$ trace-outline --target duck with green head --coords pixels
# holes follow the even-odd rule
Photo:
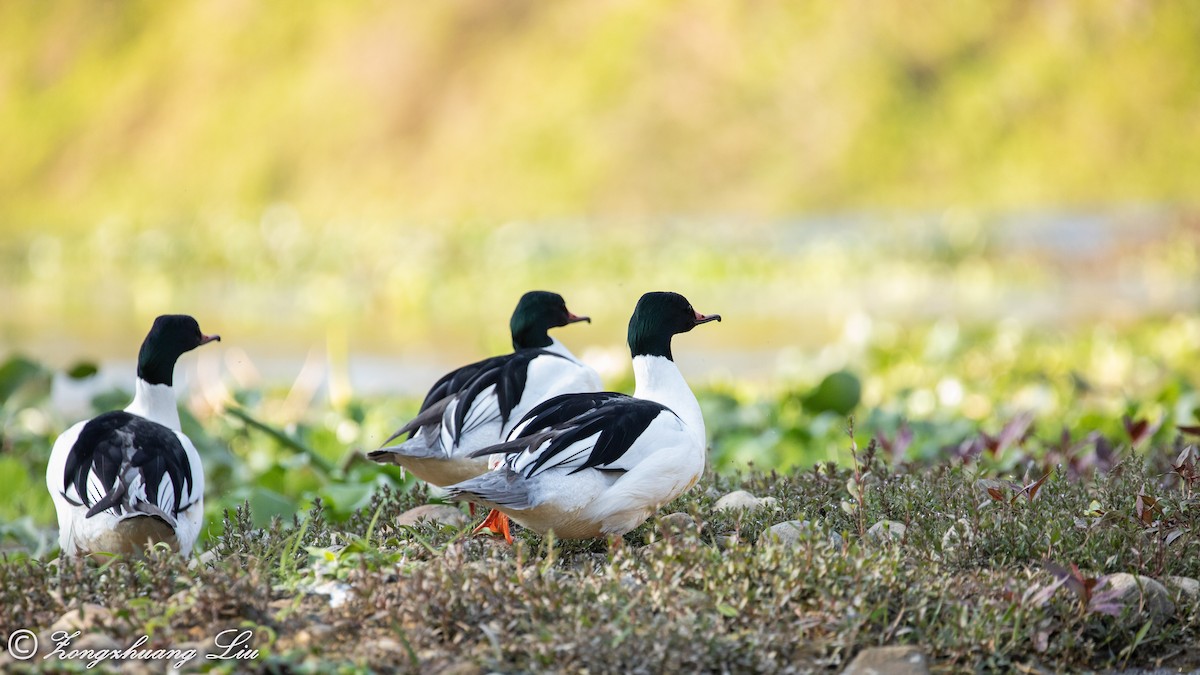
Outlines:
[[[590,319],[570,313],[562,296],[549,291],[530,291],[522,296],[511,317],[510,330],[514,349],[512,353],[483,360],[459,368],[443,376],[429,390],[416,417],[401,427],[383,443],[384,447],[368,454],[376,462],[399,465],[430,484],[445,486],[482,474],[489,469],[486,459],[471,456],[476,450],[499,442],[519,419],[534,406],[547,398],[569,392],[595,391],[600,388],[600,379],[595,370],[581,362],[559,341],[549,335],[549,330]],[[387,444],[408,433],[408,440],[393,446]]]
[[[570,539],[621,536],[649,518],[658,508],[692,487],[704,470],[706,450],[705,427],[698,402],[674,362],[671,348],[673,336],[722,317],[697,313],[687,299],[677,293],[657,292],[642,295],[629,322],[628,339],[636,384],[633,396],[610,392],[566,394],[542,402],[515,425],[504,443],[477,450],[475,456],[504,455],[503,463],[491,472],[449,487],[449,498],[486,505],[538,533],[553,531],[558,538]],[[508,536],[504,520],[484,524]]]
[[[97,552],[142,555],[148,545],[164,543],[187,558],[202,527],[204,476],[199,455],[189,438],[182,433],[173,384],[173,371],[179,356],[199,346],[220,340],[220,336],[203,334],[193,316],[166,315],[156,318],[139,351],[134,400],[125,410],[109,412],[71,427],[56,439],[49,459],[46,481],[57,511],[61,552],[66,557]]]

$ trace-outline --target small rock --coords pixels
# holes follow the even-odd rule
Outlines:
[[[1136,611],[1140,608],[1146,612],[1154,623],[1161,623],[1174,614],[1175,608],[1170,593],[1164,585],[1151,578],[1125,573],[1116,573],[1102,577],[1109,583],[1105,588],[1097,589],[1097,592],[1112,590],[1120,592],[1120,602]]]
[[[579,571],[589,575],[598,574],[605,569],[609,562],[608,555],[604,553],[595,552],[597,553],[580,553],[570,558],[563,561],[564,568],[575,571]]]
[[[39,649],[39,653],[44,657],[53,651],[56,645],[53,637],[56,633],[52,630],[48,629],[37,634]],[[1,669],[0,672],[8,672]]]
[[[865,649],[858,654],[844,670],[842,675],[929,675],[929,670],[925,658],[918,648],[910,646],[885,646]]]
[[[285,598],[279,598],[268,602],[267,607],[276,613],[293,608],[296,601],[294,597],[289,597]]]
[[[810,521],[791,520],[775,524],[761,533],[758,541],[759,545],[774,543],[785,545],[795,545],[802,541],[823,535],[822,530]],[[829,542],[840,549],[843,544],[843,540],[840,534],[833,532],[828,535]]]
[[[349,584],[335,580],[327,580],[323,582],[314,584],[308,589],[309,593],[329,596],[329,606],[334,609],[338,608],[347,602],[351,596],[351,587]]]
[[[438,671],[436,675],[484,675],[487,671],[482,667],[470,661],[462,661],[450,664]]]
[[[735,548],[741,544],[739,537],[735,534],[729,534],[715,537],[715,541],[719,549],[724,550]]]
[[[72,648],[82,650],[120,649],[121,645],[113,638],[105,634],[92,632],[94,633],[86,633],[76,640],[72,642]]]
[[[334,631],[334,627],[330,626],[325,623],[312,623],[312,625],[300,629],[295,635],[295,643],[303,647],[319,644],[329,638]]]
[[[194,597],[190,589],[184,589],[173,594],[166,600],[166,606],[171,607],[180,607],[191,606],[194,602]]]
[[[332,635],[334,631],[333,627],[323,623],[314,623],[309,626],[307,630],[316,639],[323,640]]]
[[[396,522],[397,526],[411,526],[423,521],[460,527],[470,522],[469,517],[460,510],[452,506],[441,504],[425,504],[409,510],[399,516]]]
[[[759,545],[770,543],[775,543],[787,545],[793,545],[799,543],[801,539],[811,536],[811,527],[807,521],[791,520],[775,524],[761,533],[758,541]]]
[[[215,549],[210,549],[189,561],[188,566],[189,569],[195,569],[199,567],[205,567],[217,561],[217,553]]]
[[[106,625],[112,618],[111,612],[105,607],[95,604],[85,603],[82,607],[70,610],[63,614],[51,627],[50,632],[65,631],[69,633],[79,630],[85,632],[97,627]]]
[[[1194,600],[1200,597],[1200,580],[1183,576],[1168,576],[1163,578],[1163,582],[1167,587],[1180,593],[1187,598]]]
[[[182,665],[181,670],[195,670],[199,669],[209,662],[205,657],[210,651],[209,647],[212,642],[194,641],[187,641],[179,644],[176,648],[182,653],[186,653],[193,650],[195,654]],[[180,659],[169,662],[172,668]]]
[[[960,518],[956,522],[947,529],[942,538],[941,546],[943,551],[948,552],[961,548],[969,548],[974,542],[975,535],[970,523],[964,518]]]
[[[625,590],[633,592],[638,592],[644,584],[644,582],[636,576],[630,573],[621,574],[619,581],[620,586]]]
[[[367,652],[376,651],[383,653],[402,653],[403,647],[398,641],[385,637],[366,642],[363,647]]]
[[[70,646],[65,651],[66,655],[77,651],[82,652],[91,649],[93,653],[104,649],[106,654],[112,651],[120,651],[123,647],[108,635],[93,632],[84,634],[70,642]],[[86,667],[95,660],[97,666],[105,663],[103,659],[97,660],[95,656],[90,656],[76,658],[69,660],[77,664],[81,664]],[[105,667],[100,670],[107,670]]]
[[[871,526],[866,533],[867,539],[879,543],[898,543],[904,538],[907,529],[904,524],[896,521],[882,520]]]
[[[725,495],[718,500],[713,507],[715,511],[722,511],[739,509],[746,510],[751,510],[766,507],[773,507],[778,501],[773,497],[758,498],[748,492],[742,490],[738,490]]]
[[[689,514],[681,512],[677,512],[662,516],[659,520],[659,527],[662,534],[667,537],[674,535],[695,534],[699,534],[700,528],[693,517]]]

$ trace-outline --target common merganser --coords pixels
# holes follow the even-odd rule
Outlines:
[[[628,339],[636,385],[633,396],[610,392],[566,394],[552,398],[535,407],[514,426],[506,441],[474,452],[479,457],[503,453],[506,457],[497,469],[449,487],[450,499],[469,501],[494,508],[524,526],[543,534],[552,530],[558,538],[577,539],[624,535],[649,518],[658,508],[692,487],[704,471],[706,450],[705,428],[699,404],[674,362],[671,350],[671,337],[722,317],[697,313],[684,296],[666,291],[642,295],[629,322]]]
[[[383,445],[407,433],[410,438],[400,444],[373,451],[368,456],[376,462],[396,464],[431,484],[445,486],[477,476],[489,470],[487,460],[471,456],[473,452],[501,441],[516,422],[538,403],[558,394],[598,390],[601,385],[597,371],[578,360],[562,343],[548,335],[549,329],[591,319],[571,313],[561,295],[545,291],[532,291],[523,295],[512,314],[510,325],[514,352],[466,365],[445,375],[435,383],[426,396],[416,417],[396,431]]]
[[[60,550],[65,557],[103,552],[131,555],[143,554],[148,544],[163,542],[188,558],[202,526],[204,477],[200,458],[191,440],[182,433],[173,384],[173,371],[178,357],[192,349],[221,338],[216,335],[203,335],[195,318],[184,315],[162,315],[155,320],[140,349],[133,402],[122,411],[111,411],[73,425],[56,439],[48,463],[46,482],[58,513]]]

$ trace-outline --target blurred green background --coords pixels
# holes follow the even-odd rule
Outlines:
[[[128,337],[165,308],[191,309],[243,344],[282,341],[302,349],[336,324],[355,345],[392,351],[408,345],[465,352],[504,346],[503,331],[493,330],[523,289],[553,285],[610,326],[583,341],[609,345],[639,292],[659,285],[693,293],[696,304],[727,312],[733,299],[757,322],[784,323],[780,339],[813,323],[797,317],[782,285],[825,296],[864,271],[846,269],[861,242],[820,238],[819,245],[850,251],[827,263],[807,238],[848,228],[867,241],[892,233],[907,252],[966,245],[1005,226],[995,214],[1037,214],[1114,213],[1114,209],[1172,209],[1152,216],[1176,225],[1175,209],[1195,205],[1200,183],[1200,8],[1191,3],[862,3],[491,2],[401,3],[345,2],[296,9],[290,2],[12,2],[0,7],[0,125],[0,228],[5,312],[0,337],[24,347],[84,335],[105,354],[129,354]],[[919,226],[896,234],[895,213]]]
[[[717,466],[791,466],[845,456],[842,412],[809,405],[823,377],[847,369],[861,389],[856,414],[889,434],[916,424],[912,453],[927,456],[1027,409],[1045,426],[1118,432],[1122,413],[1192,420],[1200,182],[1200,4],[1163,2],[785,3],[579,2],[295,3],[218,0],[211,2],[5,2],[0,14],[0,353],[19,376],[18,353],[56,383],[4,398],[0,476],[25,476],[36,493],[45,445],[70,420],[119,401],[130,385],[136,347],[156,314],[187,311],[226,340],[181,362],[186,406],[211,434],[207,459],[240,493],[268,485],[281,513],[330,484],[401,480],[366,466],[304,473],[280,462],[279,448],[222,412],[231,400],[336,462],[351,448],[377,445],[442,370],[508,348],[507,318],[521,292],[554,289],[595,322],[558,334],[618,388],[629,385],[623,327],[642,291],[672,288],[727,321],[678,338],[678,361],[706,398]],[[98,376],[73,381],[61,372],[81,361],[100,365]]]

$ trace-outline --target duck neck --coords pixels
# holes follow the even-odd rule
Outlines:
[[[574,361],[578,361],[578,360],[569,349],[564,346],[557,338],[551,338],[549,346],[541,347],[545,350],[559,355]]]
[[[531,327],[512,331],[512,341],[514,350],[533,348],[538,348],[549,349],[551,345],[558,342],[549,336],[546,328],[542,327]]]
[[[703,444],[705,437],[705,428],[698,401],[672,359],[662,356],[640,355],[633,358],[633,370],[636,383],[634,397],[657,402],[667,407],[677,414]]]
[[[175,394],[172,386],[167,384],[151,384],[140,377],[136,381],[134,399],[125,411],[145,418],[163,425],[175,431],[181,431],[180,420],[177,407]]]

